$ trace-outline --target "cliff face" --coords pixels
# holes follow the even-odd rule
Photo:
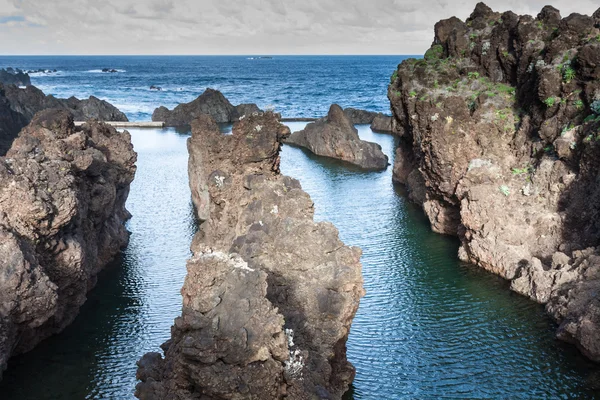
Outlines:
[[[13,85],[5,85],[4,88],[5,95],[9,102],[13,110],[23,115],[30,122],[35,114],[43,110],[49,109],[66,110],[70,112],[76,121],[86,121],[90,119],[96,119],[102,121],[119,121],[124,122],[128,121],[127,117],[115,107],[109,103],[92,96],[88,99],[80,100],[74,97],[67,99],[62,99],[56,98],[51,95],[46,96],[41,90],[33,86],[28,86],[23,89]]]
[[[592,17],[576,14],[563,19],[555,8],[545,7],[537,17],[519,16],[509,11],[499,15],[480,2],[466,23],[454,17],[436,24],[434,43],[423,60],[405,60],[392,76],[388,94],[395,120],[394,128],[401,139],[394,168],[394,179],[408,186],[411,198],[422,205],[435,231],[458,236],[461,240],[460,257],[511,280],[513,289],[547,305],[547,310],[560,324],[559,337],[574,342],[591,358],[600,361],[600,304],[595,294],[600,287],[597,245],[600,238],[599,200],[600,119],[600,9]]]
[[[124,206],[134,176],[136,156],[128,133],[118,133],[111,127],[93,121],[76,131],[71,116],[65,111],[48,110],[37,114],[31,124],[22,130],[5,157],[0,158],[0,371],[4,369],[9,356],[30,350],[43,339],[64,329],[75,317],[86,298],[86,294],[95,284],[97,274],[119,251],[128,242],[128,234],[123,224],[129,215]]]
[[[346,358],[346,343],[351,323],[363,294],[359,249],[344,246],[333,224],[313,222],[313,203],[296,180],[279,175],[279,153],[282,139],[289,135],[289,129],[280,124],[275,114],[265,113],[244,118],[234,126],[232,135],[222,135],[214,119],[203,115],[192,124],[192,138],[188,141],[190,185],[201,227],[192,244],[193,256],[188,263],[188,274],[182,291],[183,309],[172,330],[172,339],[164,345],[165,359],[156,353],[146,355],[139,363],[137,396],[141,399],[233,398],[240,399],[340,399],[354,377],[354,369]]]

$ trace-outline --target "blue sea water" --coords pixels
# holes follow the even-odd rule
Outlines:
[[[52,56],[18,57],[0,56],[0,67],[16,67],[28,70],[49,69],[58,71],[52,74],[38,73],[32,75],[32,84],[57,97],[71,97],[85,98],[92,95],[108,101],[125,113],[133,121],[149,121],[153,110],[161,105],[172,108],[179,103],[191,101],[209,87],[220,90],[235,105],[242,103],[257,103],[261,108],[272,106],[285,117],[320,117],[326,113],[330,104],[338,103],[343,107],[353,107],[388,113],[389,109],[386,94],[389,78],[397,65],[406,56],[278,56],[271,59],[251,59],[246,56],[177,56],[167,57],[145,56],[78,57]],[[116,73],[101,72],[105,68],[116,69]],[[162,87],[162,91],[149,90],[152,85]]]
[[[344,243],[361,247],[366,294],[362,300],[348,340],[348,357],[357,369],[356,379],[345,399],[364,400],[397,399],[600,399],[600,368],[581,357],[576,348],[554,339],[555,324],[545,315],[543,307],[511,292],[504,280],[457,260],[458,241],[433,233],[421,209],[408,201],[402,188],[392,183],[391,172],[362,172],[336,161],[315,156],[300,149],[283,146],[281,172],[298,179],[315,202],[315,219],[334,222]],[[127,224],[132,239],[122,255],[102,272],[75,322],[60,334],[45,341],[29,353],[12,359],[0,385],[0,400],[134,399],[136,361],[145,353],[157,350],[169,337],[171,324],[181,310],[181,291],[191,239],[196,229],[187,178],[187,133],[171,129],[131,129],[132,140],[138,155],[137,172],[127,204],[134,217]],[[154,107],[190,101],[209,87],[220,89],[233,103],[256,102],[261,108],[271,104],[286,117],[317,117],[325,114],[331,103],[385,112],[390,108],[385,94],[390,75],[404,56],[356,57],[289,57],[255,60],[244,57],[0,57],[0,67],[12,66],[27,69],[58,69],[56,74],[36,74],[31,81],[47,93],[61,97],[94,95],[115,104],[133,120],[149,120]],[[379,143],[392,162],[397,138],[372,132],[368,126],[358,126],[360,138]],[[302,129],[305,123],[289,123],[291,130]],[[101,68],[118,68],[118,73],[102,73]],[[149,91],[151,85],[162,86],[163,92]]]

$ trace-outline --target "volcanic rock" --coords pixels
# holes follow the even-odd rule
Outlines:
[[[284,143],[288,144],[303,147],[318,155],[338,159],[351,163],[368,170],[385,170],[388,165],[388,158],[378,144],[360,140],[356,129],[351,121],[338,105],[332,104],[327,116],[315,122],[308,124],[304,130],[292,134]]]
[[[371,124],[371,130],[375,132],[389,133],[393,132],[392,123],[393,118],[380,113],[376,116]]]
[[[9,68],[7,69],[0,69],[0,84],[10,84],[18,86],[26,86],[31,85],[31,83],[29,75],[18,69]]]

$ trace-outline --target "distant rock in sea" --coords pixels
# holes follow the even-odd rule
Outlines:
[[[172,111],[163,106],[154,110],[152,117],[152,121],[161,121],[165,122],[166,126],[183,126],[190,125],[192,121],[201,115],[209,115],[218,123],[229,123],[237,121],[241,117],[250,113],[258,112],[262,112],[256,104],[242,104],[238,106],[233,106],[225,96],[220,91],[208,88],[204,93],[190,103],[179,104]]]
[[[31,85],[30,78],[28,74],[18,69],[9,68],[5,69],[0,69],[0,84],[10,84],[18,86],[24,86]]]
[[[385,170],[388,165],[388,157],[383,153],[380,145],[374,143],[361,140],[353,123],[337,104],[333,104],[330,108],[328,115],[315,122],[308,124],[304,130],[292,134],[284,143],[303,147],[318,155],[338,159],[351,163],[368,170]]]
[[[115,69],[107,68],[103,68],[101,71],[104,73],[118,73],[119,71]]]

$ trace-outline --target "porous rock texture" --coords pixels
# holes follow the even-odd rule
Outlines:
[[[95,119],[101,121],[114,121],[127,122],[128,120],[125,114],[109,103],[92,96],[88,99],[82,100],[72,97],[65,99],[56,98],[51,95],[46,95],[39,89],[33,86],[29,86],[22,88],[12,85],[4,85],[5,95],[9,102],[13,110],[23,115],[28,122],[32,120],[33,116],[40,111],[48,109],[66,110],[70,112],[75,121],[87,121],[91,119]]]
[[[143,400],[166,399],[340,399],[354,377],[354,369],[346,358],[346,341],[363,289],[360,260],[361,249],[346,246],[339,240],[336,228],[330,223],[313,221],[313,203],[297,181],[279,174],[279,153],[282,139],[289,134],[289,129],[280,124],[278,114],[268,113],[246,117],[233,126],[233,135],[222,135],[215,121],[210,116],[201,116],[192,124],[192,137],[188,140],[190,186],[201,227],[192,244],[193,257],[188,261],[188,272],[183,289],[183,311],[173,326],[171,340],[164,344],[165,358],[157,353],[149,353],[139,361],[137,397]]]
[[[65,111],[48,110],[37,114],[32,123],[22,130],[5,157],[0,157],[0,372],[4,369],[10,356],[28,351],[45,338],[60,331],[73,321],[86,298],[86,294],[95,284],[97,274],[120,250],[128,241],[128,234],[123,224],[129,215],[124,206],[134,176],[136,156],[128,132],[118,133],[112,127],[93,121],[78,129],[74,127],[72,117]]]
[[[192,102],[179,104],[172,111],[163,106],[154,110],[151,120],[163,122],[168,126],[183,126],[190,125],[192,121],[201,115],[209,115],[218,123],[229,123],[234,122],[247,115],[262,112],[256,104],[241,104],[237,106],[233,106],[225,96],[220,91],[209,88]]]
[[[288,144],[303,147],[318,155],[338,159],[351,163],[368,170],[385,170],[388,165],[388,157],[383,153],[380,145],[374,143],[361,140],[353,123],[337,104],[332,104],[327,116],[307,125],[304,130],[292,134],[284,143]]]
[[[434,44],[422,60],[413,59],[402,62],[392,77],[388,92],[395,121],[394,130],[401,137],[394,168],[394,179],[408,186],[411,198],[422,205],[435,231],[458,236],[461,241],[459,257],[511,280],[513,289],[543,304],[559,324],[558,336],[577,345],[591,359],[600,361],[600,273],[599,243],[600,235],[600,71],[600,9],[591,17],[575,13],[563,19],[557,10],[547,5],[536,18],[506,12],[500,15],[480,2],[466,23],[455,17],[436,23]]]

